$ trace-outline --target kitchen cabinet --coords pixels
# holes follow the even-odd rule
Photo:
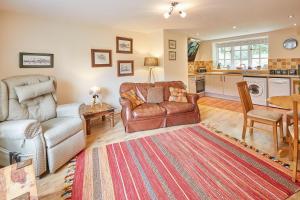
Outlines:
[[[205,78],[205,92],[208,93],[219,94],[223,94],[223,75],[206,75]]]
[[[243,76],[241,75],[231,75],[215,74],[213,75],[209,74],[211,75],[206,75],[205,80],[205,92],[207,93],[219,95],[230,96],[234,97],[238,97],[238,92],[237,88],[236,83],[243,80]]]
[[[223,78],[223,83],[224,81],[223,88],[223,93],[224,95],[237,97],[239,96],[237,86],[237,82],[239,82],[243,80],[243,76],[235,75],[224,75]]]

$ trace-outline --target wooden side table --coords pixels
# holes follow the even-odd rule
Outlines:
[[[34,168],[32,164],[32,160],[30,159],[31,160],[26,160],[0,169],[0,200],[37,200],[38,198],[37,194],[36,181],[35,177]]]
[[[98,118],[102,117],[102,119],[105,119],[105,117],[108,117],[110,120],[111,127],[114,127],[114,112],[115,108],[108,104],[104,103],[100,104],[90,105],[85,105],[80,108],[80,112],[84,123],[84,129],[86,134],[89,135],[91,132],[91,119]]]

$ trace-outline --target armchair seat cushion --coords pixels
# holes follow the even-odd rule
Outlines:
[[[133,116],[135,119],[140,118],[154,117],[161,116],[165,116],[166,112],[166,110],[158,105],[158,104],[145,103],[137,107],[133,110]]]
[[[166,109],[168,115],[172,115],[173,114],[189,112],[194,110],[195,109],[195,105],[191,103],[175,102],[170,102],[167,101],[160,103],[160,106]]]
[[[65,118],[61,117],[63,118],[54,118],[50,120],[46,121],[41,124],[44,133],[44,137],[46,141],[46,146],[49,148],[53,147],[63,141],[79,132],[82,128],[82,122],[80,118]]]

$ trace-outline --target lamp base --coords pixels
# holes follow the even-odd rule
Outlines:
[[[152,83],[152,79],[154,83],[155,82],[155,78],[153,70],[153,67],[149,67],[149,73],[148,82],[151,83]]]

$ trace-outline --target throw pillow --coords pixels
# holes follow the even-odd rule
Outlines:
[[[147,103],[159,103],[163,102],[163,87],[151,87],[153,88],[149,88],[147,92]]]
[[[140,105],[144,103],[144,101],[136,95],[135,91],[134,90],[130,90],[121,94],[121,97],[128,99],[132,104],[133,108],[135,108]]]
[[[186,95],[187,93],[185,89],[176,88],[172,87],[169,87],[170,94],[169,101],[180,102],[187,102],[187,98]]]

